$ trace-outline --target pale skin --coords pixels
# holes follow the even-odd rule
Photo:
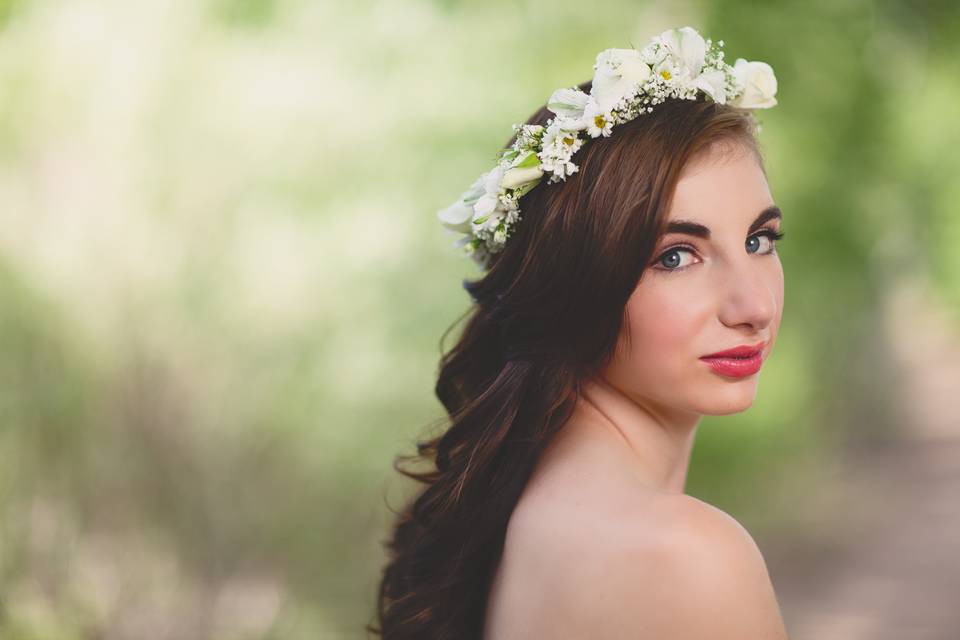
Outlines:
[[[690,161],[682,173],[668,212],[668,221],[692,221],[709,229],[709,239],[671,232],[659,241],[653,260],[628,301],[629,345],[623,329],[614,360],[598,377],[584,384],[572,416],[542,456],[511,518],[503,554],[490,595],[484,632],[485,640],[607,638],[694,640],[787,640],[787,634],[763,557],[747,530],[725,512],[683,492],[697,428],[703,415],[726,415],[744,411],[753,404],[762,370],[742,378],[715,373],[699,357],[736,346],[764,342],[763,359],[769,355],[776,338],[783,308],[784,276],[775,241],[761,232],[780,229],[781,219],[768,213],[760,223],[757,216],[775,204],[765,176],[753,154],[728,146],[711,148]]]

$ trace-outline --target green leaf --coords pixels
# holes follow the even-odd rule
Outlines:
[[[535,167],[540,165],[540,161],[537,155],[534,151],[529,151],[527,156],[520,162],[513,166],[520,168]]]

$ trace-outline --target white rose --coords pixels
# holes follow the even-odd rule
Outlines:
[[[738,84],[744,88],[740,96],[730,101],[730,105],[745,108],[767,108],[775,106],[777,102],[775,96],[777,89],[777,81],[773,71],[769,64],[759,61],[748,61],[739,57],[732,68],[732,72]]]
[[[609,111],[626,95],[631,92],[635,87],[648,79],[651,74],[650,67],[642,60],[640,52],[634,49],[607,49],[598,54],[594,67],[595,71],[590,92],[602,110]]]

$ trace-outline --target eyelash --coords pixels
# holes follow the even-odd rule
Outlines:
[[[751,238],[757,236],[765,236],[770,238],[773,243],[770,252],[760,255],[768,255],[776,252],[776,242],[784,238],[785,232],[779,232],[771,228],[765,228],[750,236]],[[654,261],[653,265],[658,265],[665,256],[674,251],[681,250],[695,253],[696,249],[688,245],[674,245],[663,251]],[[670,268],[655,268],[655,270],[668,273],[673,273],[685,270],[685,269],[692,265],[688,265],[684,267]]]

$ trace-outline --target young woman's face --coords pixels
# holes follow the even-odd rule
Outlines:
[[[690,161],[680,176],[668,216],[669,222],[688,222],[705,228],[698,236],[680,232],[668,232],[658,243],[653,260],[627,303],[628,343],[622,330],[617,352],[604,377],[612,385],[659,412],[679,411],[718,416],[746,410],[754,400],[762,367],[757,372],[742,367],[738,376],[727,370],[717,370],[700,357],[743,345],[755,346],[762,343],[761,361],[770,354],[779,328],[784,299],[784,273],[771,234],[779,231],[781,222],[772,212],[777,212],[764,173],[750,152],[712,148]]]

